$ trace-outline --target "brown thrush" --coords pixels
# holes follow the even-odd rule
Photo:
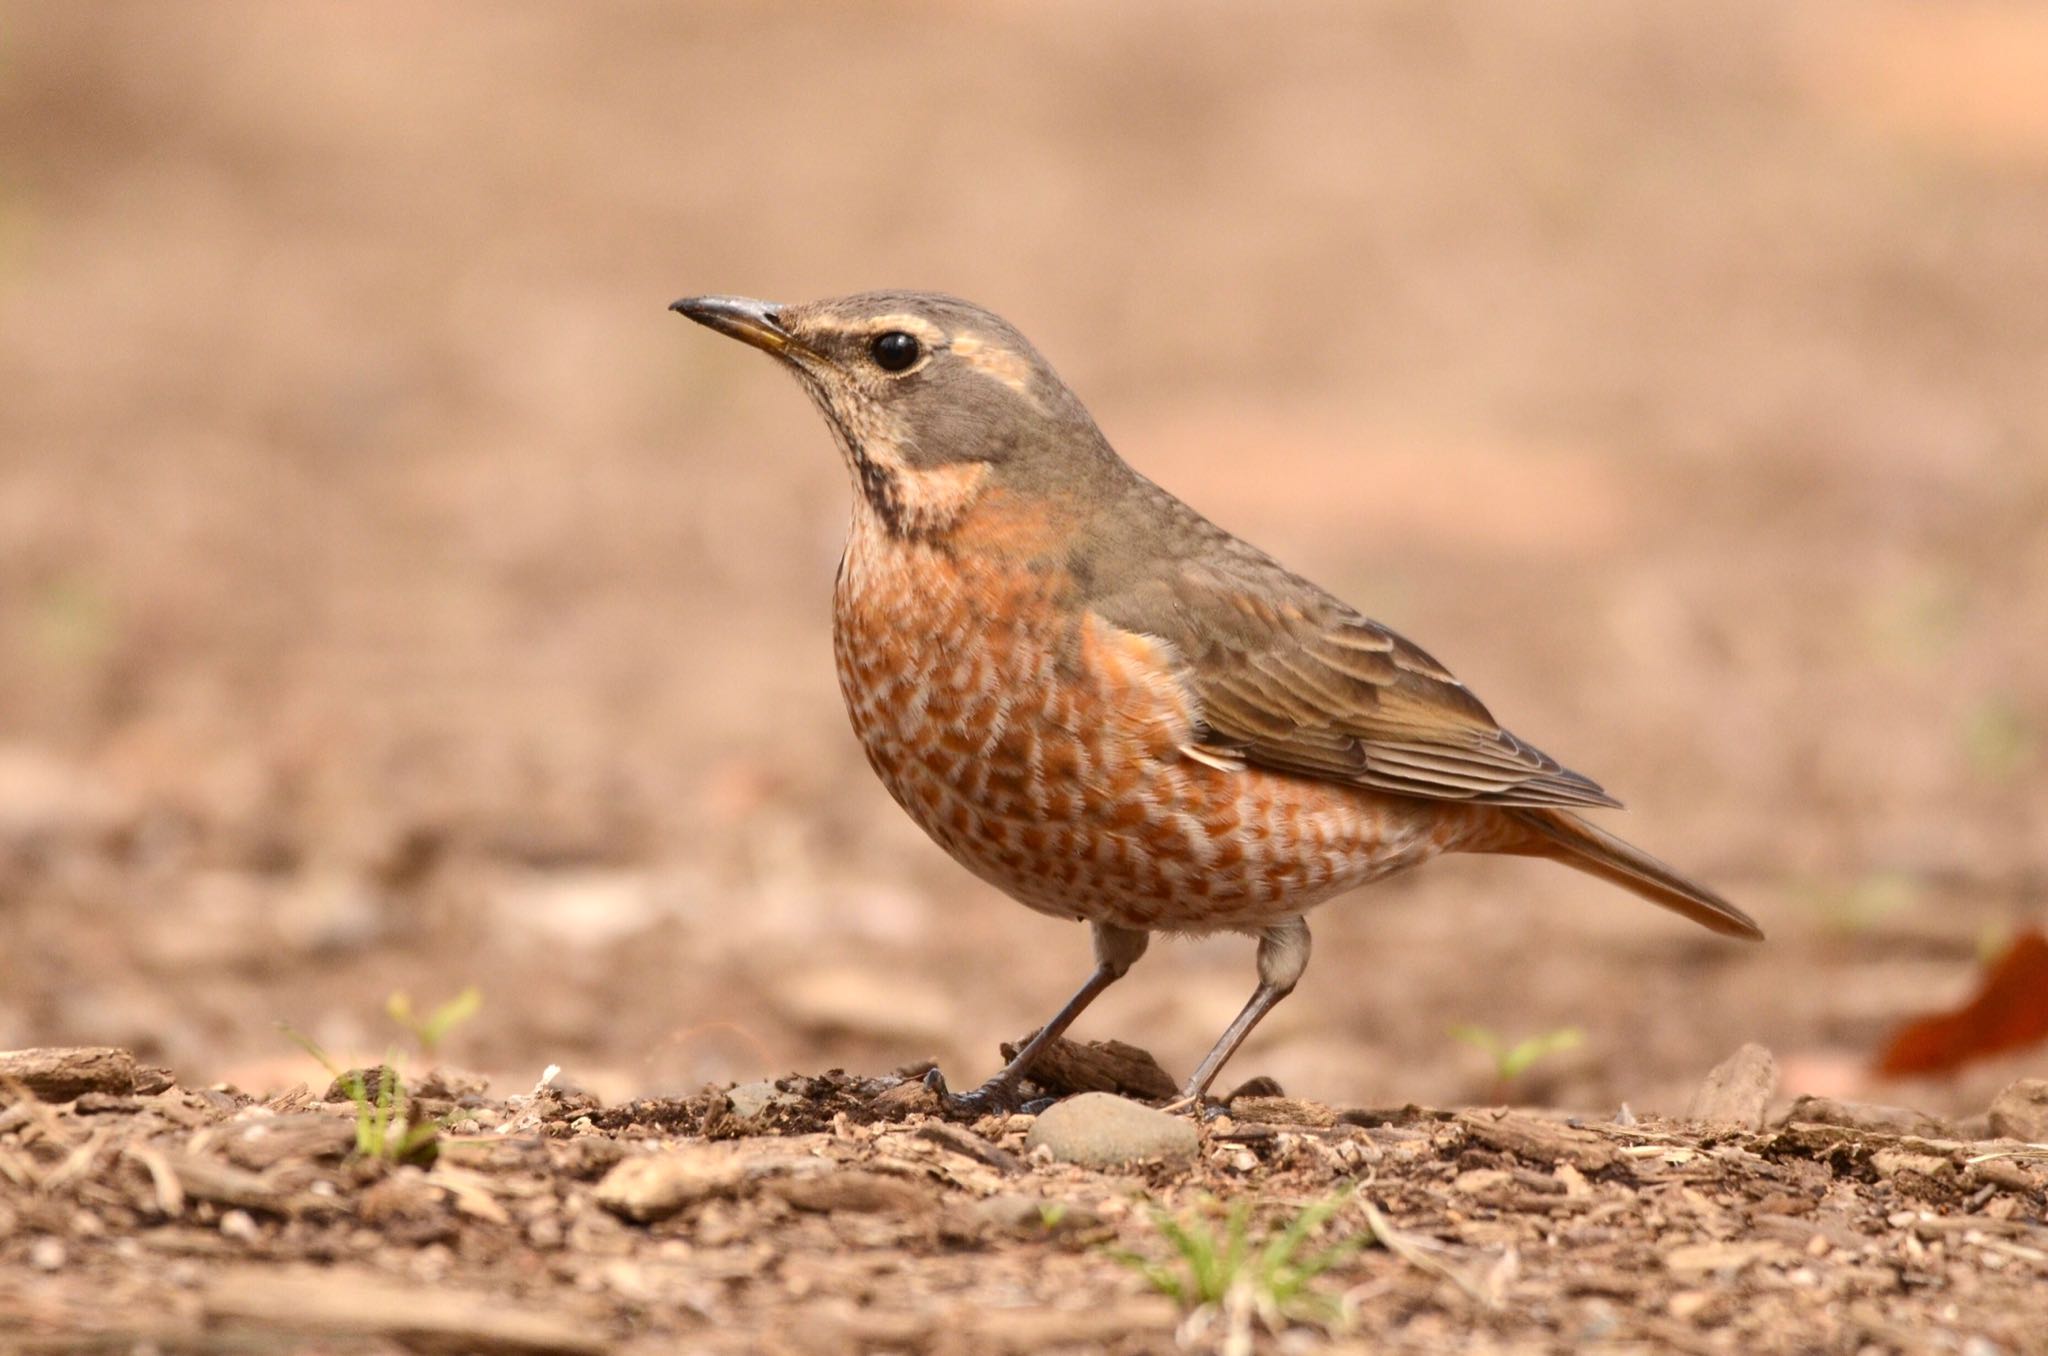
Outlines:
[[[1085,408],[1021,334],[989,311],[943,295],[884,291],[792,306],[716,295],[677,301],[673,310],[778,357],[823,413],[852,476],[854,509],[834,596],[836,667],[856,734],[890,795],[959,863],[1033,909],[1091,924],[1097,968],[1061,1010],[978,1093],[948,1099],[956,1110],[1007,1106],[1041,1051],[1143,954],[1151,932],[1243,931],[1258,937],[1256,991],[1187,1082],[1184,1097],[1198,1100],[1248,1033],[1299,981],[1310,953],[1306,910],[1352,888],[1454,851],[1546,856],[1605,879],[1722,934],[1759,938],[1755,922],[1722,898],[1572,812],[1619,804],[1598,786],[1502,728],[1478,699],[1429,654],[1215,525],[1132,469],[1111,448]]]

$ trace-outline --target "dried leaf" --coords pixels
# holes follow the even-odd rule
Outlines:
[[[2035,928],[2020,934],[1988,970],[1975,996],[1955,1011],[1916,1018],[1894,1033],[1879,1062],[1879,1073],[1888,1076],[1949,1073],[1970,1062],[1995,1053],[2025,1047],[2048,1039],[2048,937]]]

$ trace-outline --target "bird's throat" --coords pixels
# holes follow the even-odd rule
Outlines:
[[[861,449],[849,449],[848,459],[860,505],[883,531],[900,538],[930,540],[945,537],[965,518],[983,494],[991,470],[985,462],[949,463],[930,468],[912,467],[897,459],[884,459]]]

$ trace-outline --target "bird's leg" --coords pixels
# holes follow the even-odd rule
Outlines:
[[[1010,1062],[976,1091],[956,1095],[947,1090],[942,1074],[935,1068],[926,1075],[923,1083],[938,1095],[946,1112],[972,1117],[1015,1109],[1017,1089],[1042,1051],[1059,1037],[1101,992],[1123,976],[1143,954],[1150,938],[1147,932],[1101,923],[1092,924],[1096,968],[1084,984],[1071,996],[1061,1009],[1020,1048]]]
[[[1193,1106],[1199,1110],[1202,1098],[1226,1062],[1266,1014],[1293,990],[1306,968],[1310,953],[1311,938],[1304,920],[1297,916],[1262,930],[1257,955],[1259,983],[1251,998],[1210,1050],[1183,1089],[1175,1108]]]

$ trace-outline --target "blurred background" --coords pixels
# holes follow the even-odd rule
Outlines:
[[[887,285],[956,291],[1006,314],[1053,359],[1137,467],[1441,656],[1514,728],[1630,802],[1607,823],[1726,890],[1771,931],[1765,947],[1728,945],[1578,875],[1534,862],[1456,860],[1323,908],[1309,978],[1231,1068],[1330,1102],[1525,1100],[1670,1111],[1741,1040],[1776,1050],[1788,1088],[1972,1109],[2042,1055],[2003,1056],[1941,1081],[1875,1082],[1869,1064],[1896,1022],[1966,998],[1987,956],[2048,913],[2048,99],[2048,10],[2028,2],[1376,4],[934,4],[36,3],[0,2],[0,1046],[102,1042],[258,1090],[310,1075],[279,1020],[342,1054],[382,1048],[394,991],[425,1007],[475,984],[485,1002],[446,1053],[518,1084],[552,1061],[611,1097],[839,1064],[875,1072],[927,1055],[968,1083],[1061,1000],[1089,965],[1085,932],[1015,907],[955,867],[888,802],[848,733],[830,663],[828,601],[849,491],[823,427],[786,377],[663,310],[673,296],[715,290],[794,300]],[[1233,937],[1158,947],[1079,1030],[1135,1041],[1184,1074],[1251,988],[1251,943]],[[1507,1043],[1575,1028],[1585,1037],[1504,1088],[1460,1024]]]

